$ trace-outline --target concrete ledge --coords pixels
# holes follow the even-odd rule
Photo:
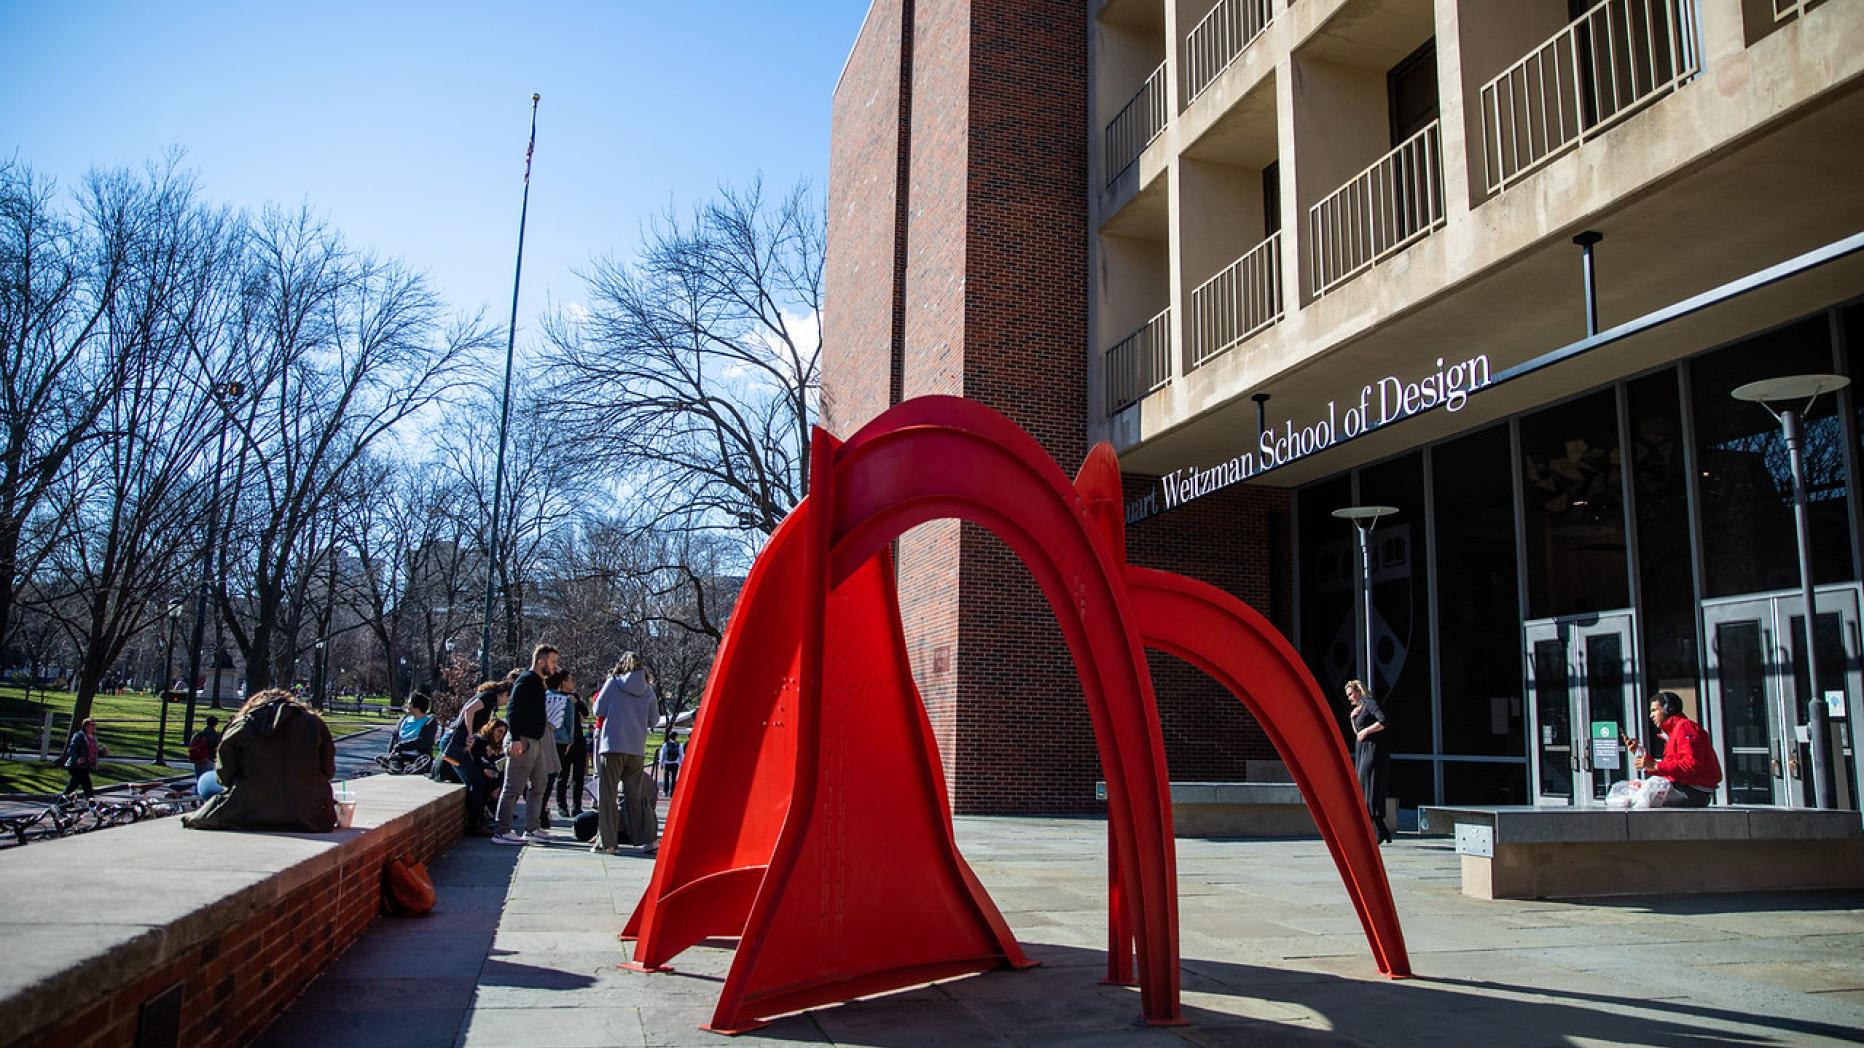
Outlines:
[[[1864,886],[1864,826],[1855,812],[1748,807],[1635,811],[1519,807],[1469,808],[1430,806],[1420,809],[1420,830],[1431,835],[1456,835],[1465,895],[1483,899],[1626,895],[1855,887]]]
[[[1318,835],[1318,828],[1297,786],[1291,782],[1171,782],[1170,792],[1175,837],[1234,836],[1278,837]],[[1398,803],[1395,798],[1387,799],[1387,823],[1396,827]],[[1105,782],[1096,782],[1096,799],[1105,801]]]
[[[380,867],[392,853],[431,859],[461,832],[459,788],[416,777],[377,776],[350,783],[359,801],[354,826],[328,834],[196,831],[171,818],[15,848],[0,854],[0,943],[0,1044],[136,1044],[143,1002],[180,986],[179,1013],[173,1032],[188,1046],[241,1043],[255,1034],[327,963],[355,940],[380,906]]]

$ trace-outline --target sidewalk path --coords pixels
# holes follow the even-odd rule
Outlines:
[[[959,845],[1039,968],[1025,972],[995,972],[788,1018],[747,1036],[729,1039],[702,1032],[733,954],[725,947],[702,946],[675,959],[676,972],[650,975],[617,970],[625,955],[615,937],[646,883],[652,861],[631,854],[606,859],[572,846],[505,848],[464,840],[438,862],[439,912],[425,920],[381,920],[260,1042],[269,1045],[543,1046],[840,1044],[902,1047],[926,1045],[1424,1045],[1569,1046],[1607,1044],[1756,1046],[1858,1043],[1864,1036],[1864,892],[1755,894],[1583,902],[1481,902],[1460,896],[1458,860],[1446,840],[1407,838],[1385,851],[1418,979],[1391,981],[1379,977],[1324,845],[1317,841],[1179,841],[1184,1007],[1190,1026],[1154,1029],[1140,1025],[1136,990],[1099,985],[1104,969],[1105,827],[1095,820],[959,818]]]

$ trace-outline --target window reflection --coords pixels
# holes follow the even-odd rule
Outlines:
[[[1442,735],[1444,751],[1452,754],[1524,756],[1521,638],[1516,576],[1517,570],[1508,427],[1501,425],[1437,446],[1432,453],[1437,562],[1434,566],[1438,599]]]
[[[1609,389],[1522,418],[1520,429],[1530,619],[1623,608],[1629,605],[1622,491],[1615,397]]]
[[[1644,662],[1650,690],[1669,689],[1693,701],[1697,688],[1696,601],[1688,517],[1686,473],[1677,371],[1666,369],[1627,384],[1627,403],[1632,440],[1631,457],[1636,519]]]
[[[1431,626],[1428,601],[1429,567],[1424,539],[1423,454],[1413,453],[1360,471],[1360,500],[1363,504],[1395,506],[1399,513],[1381,520],[1371,533],[1375,667],[1370,684],[1384,702],[1395,752],[1431,753],[1433,710],[1430,659]]]
[[[1750,381],[1793,374],[1830,372],[1833,368],[1827,318],[1819,316],[1705,355],[1690,364],[1701,499],[1706,595],[1711,597],[1791,588],[1800,584],[1789,455],[1777,421],[1758,405],[1732,399],[1731,390]],[[1806,419],[1805,468],[1816,582],[1823,583],[1855,579],[1851,561],[1842,428],[1837,413],[1838,397],[1819,397]]]
[[[1350,479],[1344,476],[1306,488],[1299,495],[1301,614],[1301,646],[1304,659],[1330,701],[1336,703],[1346,680],[1357,676],[1355,653],[1359,645],[1355,623],[1355,591],[1360,583],[1356,544],[1350,523],[1329,516],[1333,510],[1351,504]],[[1344,724],[1343,707],[1337,709]]]

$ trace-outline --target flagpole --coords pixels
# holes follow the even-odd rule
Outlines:
[[[480,657],[480,681],[491,680],[491,632],[494,603],[503,479],[503,470],[511,405],[510,404],[515,344],[515,333],[521,280],[523,248],[528,208],[529,179],[535,146],[537,110],[541,95],[533,93],[530,134],[526,155],[518,242],[505,365],[490,532],[487,546],[488,556]]]

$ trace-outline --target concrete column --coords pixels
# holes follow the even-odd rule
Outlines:
[[[1303,209],[1295,188],[1302,161],[1297,155],[1294,128],[1294,60],[1291,52],[1282,52],[1275,69],[1277,144],[1280,183],[1282,286],[1283,312],[1288,321],[1296,320],[1303,302],[1305,243],[1306,232]],[[1286,17],[1288,13],[1284,6],[1277,17]]]

